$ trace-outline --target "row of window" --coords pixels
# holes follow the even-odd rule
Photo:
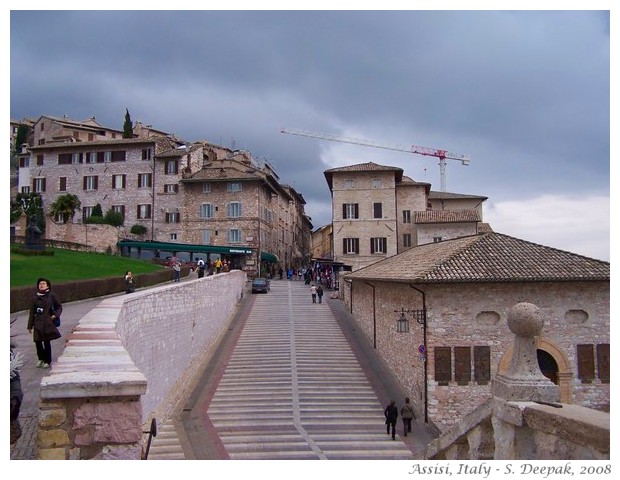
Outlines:
[[[359,203],[343,203],[342,206],[342,218],[346,220],[349,219],[359,219]],[[382,203],[376,202],[373,205],[373,218],[378,219],[383,218]],[[411,223],[411,210],[402,210],[402,223]]]
[[[472,381],[472,370],[474,382],[485,384],[490,381],[490,346],[474,346],[472,355],[472,347],[465,346],[463,347],[434,347],[435,379],[439,385],[448,385],[448,382],[454,381],[460,384],[466,384]],[[577,348],[577,374],[582,383],[590,383],[597,378],[603,383],[610,383],[610,344],[579,344]],[[454,357],[454,369],[452,362]]]
[[[369,247],[370,254],[387,254],[387,237],[371,237]],[[360,254],[360,238],[343,238],[342,254]],[[403,246],[407,248],[412,246],[412,234],[402,234]]]
[[[353,179],[345,179],[343,183],[345,189],[351,189],[355,188],[355,180]],[[371,188],[375,189],[377,188],[381,188],[382,186],[382,181],[380,178],[376,178],[371,180]]]

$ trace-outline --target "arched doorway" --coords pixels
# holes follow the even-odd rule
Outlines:
[[[558,378],[558,367],[557,363],[551,354],[541,349],[537,349],[537,354],[538,364],[541,371],[543,375],[553,382],[554,384],[559,385]]]

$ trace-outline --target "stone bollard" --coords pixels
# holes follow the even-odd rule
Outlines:
[[[504,373],[496,375],[492,383],[492,394],[509,402],[531,401],[554,402],[559,402],[559,387],[544,376],[540,370],[538,363],[536,344],[536,336],[540,335],[544,324],[544,317],[542,311],[536,306],[530,303],[521,302],[515,305],[509,310],[507,321],[509,329],[515,334],[513,346],[513,353],[508,371]]]

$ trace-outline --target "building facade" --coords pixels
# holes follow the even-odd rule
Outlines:
[[[137,123],[134,128],[134,138],[122,138],[122,132],[103,128],[94,121],[78,122],[42,116],[34,125],[33,145],[21,151],[18,184],[18,191],[24,193],[35,192],[40,194],[47,209],[58,196],[71,193],[79,198],[82,207],[73,221],[80,223],[89,218],[98,204],[104,214],[111,209],[124,215],[124,228],[121,235],[137,241],[166,243],[170,254],[184,253],[183,244],[201,245],[220,248],[204,248],[205,254],[225,254],[234,266],[246,269],[250,274],[266,273],[277,266],[299,265],[310,257],[311,220],[305,213],[303,196],[288,185],[281,185],[273,168],[269,164],[257,165],[249,152],[243,152],[203,142],[186,143],[172,136]],[[144,227],[146,233],[138,238],[127,233],[134,224]],[[139,252],[149,253],[147,243],[123,243],[129,249],[137,246]],[[201,249],[188,249],[190,259]]]
[[[610,411],[610,268],[609,263],[535,244],[497,233],[486,233],[417,246],[398,255],[344,276],[344,299],[361,328],[409,392],[419,414],[442,431],[454,424],[491,397],[490,378],[508,369],[513,336],[507,327],[506,318],[508,311],[517,303],[528,302],[538,306],[544,314],[545,322],[542,333],[537,339],[538,361],[543,374],[559,386],[561,402]],[[398,328],[399,320],[406,320],[408,329]]]

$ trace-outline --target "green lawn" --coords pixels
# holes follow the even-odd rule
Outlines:
[[[150,261],[133,259],[124,257],[93,253],[80,252],[51,248],[47,248],[55,252],[53,256],[35,255],[31,256],[16,254],[11,251],[10,258],[10,287],[29,286],[35,286],[37,278],[42,277],[48,278],[54,284],[83,279],[124,276],[126,270],[131,270],[134,275],[156,271],[164,267],[155,264]]]

